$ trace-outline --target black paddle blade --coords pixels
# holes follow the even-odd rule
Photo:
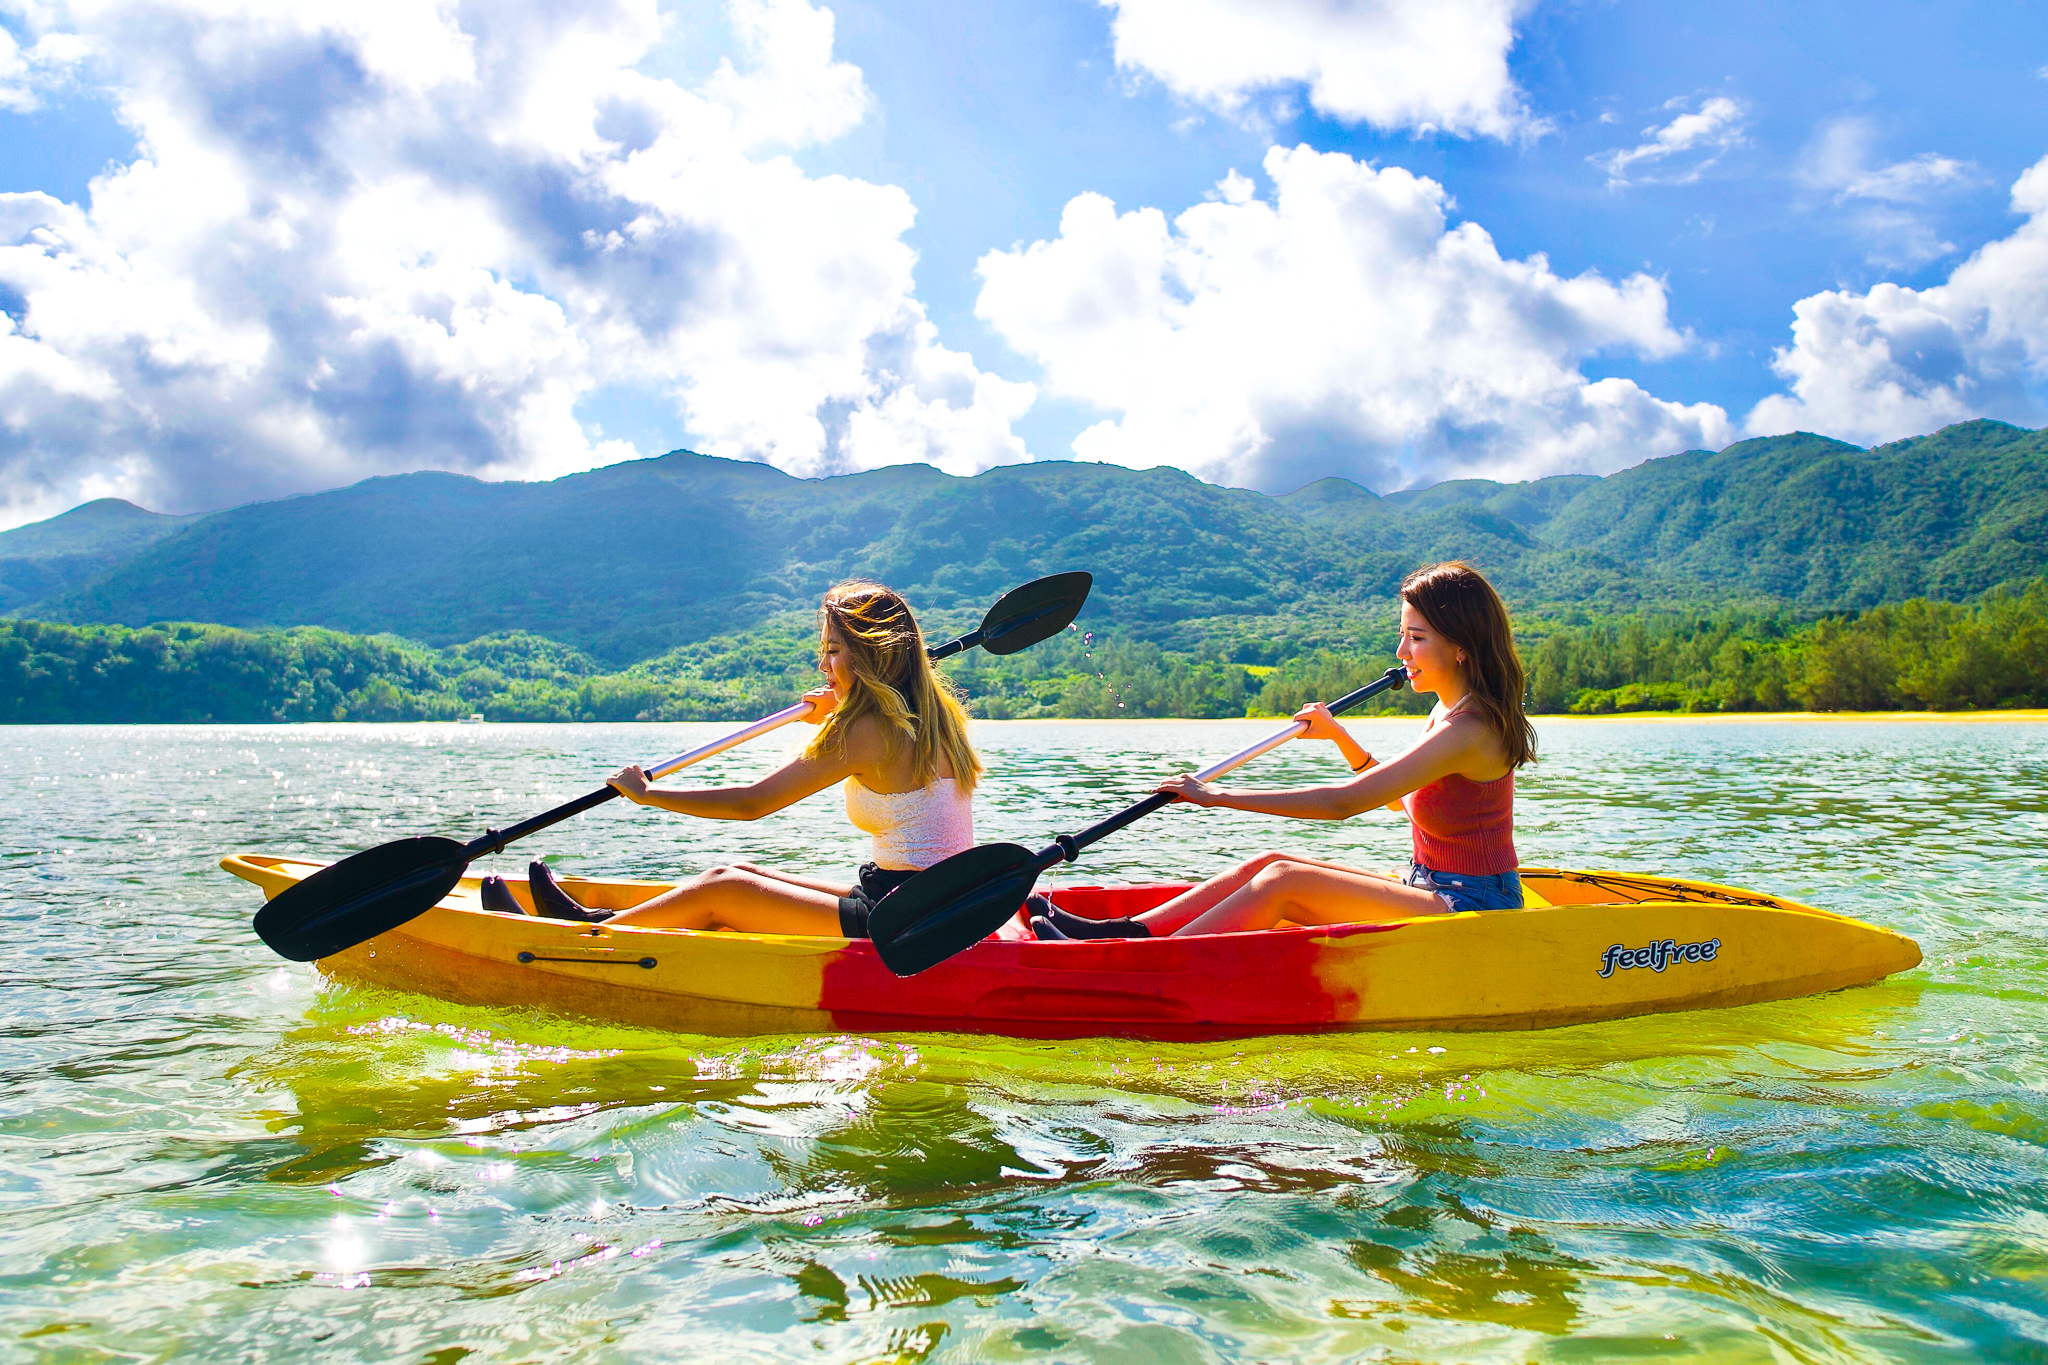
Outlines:
[[[1014,914],[1030,893],[1040,872],[1032,852],[1013,843],[973,847],[918,874],[882,899],[871,912],[870,933],[883,963],[898,977],[911,977],[962,951],[992,933]]]
[[[981,647],[991,655],[1001,656],[1018,652],[1063,631],[1073,620],[1086,601],[1092,586],[1092,575],[1084,570],[1048,576],[1021,586],[1004,595],[991,608],[983,620]]]
[[[255,932],[277,953],[292,961],[310,961],[337,953],[407,922],[434,905],[456,885],[469,863],[465,845],[445,838],[415,837],[389,843],[357,854],[323,869],[270,899],[254,917]]]

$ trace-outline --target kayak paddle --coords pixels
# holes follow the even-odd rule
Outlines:
[[[339,952],[409,921],[439,902],[457,884],[470,862],[621,795],[608,785],[501,831],[491,830],[467,844],[440,837],[414,837],[384,844],[325,867],[269,900],[254,918],[254,930],[272,950],[292,961],[310,961]],[[999,656],[1017,652],[1064,630],[1087,600],[1093,576],[1077,571],[1037,579],[1004,595],[990,609],[977,629],[926,652],[935,661],[977,646]],[[723,737],[646,769],[649,778],[658,778],[742,744],[803,716],[812,704],[799,702]]]
[[[1035,854],[1020,845],[1003,843],[974,847],[925,869],[882,899],[871,912],[870,933],[883,963],[898,977],[913,976],[967,949],[996,930],[1017,911],[1044,872],[1061,861],[1076,861],[1082,849],[1179,799],[1167,793],[1157,792],[1078,834],[1056,836],[1054,842]],[[1304,733],[1306,724],[1297,722],[1195,774],[1202,781],[1214,779]],[[1328,704],[1331,714],[1341,714],[1380,692],[1401,687],[1406,670],[1395,666],[1378,679]]]

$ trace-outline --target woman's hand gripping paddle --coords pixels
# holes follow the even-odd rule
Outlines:
[[[1045,870],[1063,861],[1073,862],[1084,848],[1178,799],[1167,793],[1155,793],[1076,835],[1061,835],[1037,853],[1015,844],[981,845],[963,852],[924,870],[882,899],[871,912],[870,933],[883,963],[900,978],[915,975],[965,950],[997,929],[1016,912]],[[1197,773],[1202,781],[1212,780],[1304,733],[1306,724],[1298,722]],[[1401,687],[1406,671],[1397,666],[1375,681],[1328,704],[1331,714],[1341,714],[1383,691]]]
[[[501,831],[491,830],[469,844],[434,836],[398,840],[357,854],[322,869],[270,899],[254,918],[254,929],[267,945],[288,960],[309,961],[337,953],[405,923],[435,905],[455,887],[471,861],[616,797],[621,793],[609,785]],[[977,646],[999,656],[1020,651],[1065,629],[1085,603],[1093,581],[1087,572],[1069,572],[1035,580],[1004,595],[990,609],[978,629],[927,651],[934,661]],[[648,768],[648,777],[660,777],[730,749],[804,716],[811,704],[802,701],[717,740]]]

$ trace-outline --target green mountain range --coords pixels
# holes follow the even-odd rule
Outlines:
[[[1086,566],[1098,582],[1078,630],[1006,660],[971,653],[947,666],[983,716],[1275,714],[1354,685],[1391,647],[1396,585],[1413,566],[1455,556],[1479,562],[1513,603],[1539,710],[1863,708],[2041,705],[2048,695],[2048,434],[1981,420],[1870,451],[1801,433],[1661,459],[1603,478],[1576,475],[1511,485],[1469,479],[1385,496],[1330,478],[1280,498],[1209,485],[1175,470],[1043,462],[958,479],[921,465],[808,481],[766,467],[679,452],[540,484],[494,483],[428,472],[196,517],[165,517],[107,499],[0,537],[0,689],[0,720],[524,719],[744,718],[787,704],[813,677],[813,604],[829,582],[862,573],[905,589],[934,637],[968,627],[999,592],[1040,573]],[[1396,693],[1377,704],[1408,709],[1420,700]]]
[[[812,607],[825,585],[855,573],[903,588],[938,623],[969,619],[1002,589],[1040,573],[1087,566],[1098,578],[1086,621],[1129,638],[1251,663],[1347,641],[1386,621],[1399,577],[1419,564],[1456,555],[1481,564],[1518,608],[1569,618],[1662,607],[1732,604],[1835,612],[1918,596],[1955,599],[2048,570],[2048,433],[1977,420],[1873,450],[1801,433],[1657,459],[1606,477],[1566,476],[1513,485],[1471,479],[1382,496],[1342,479],[1325,479],[1281,498],[1209,485],[1179,471],[1045,461],[959,479],[918,464],[817,480],[683,451],[540,483],[491,483],[439,472],[373,479],[344,489],[175,519],[106,500],[0,535],[0,612],[55,621],[134,624],[185,619],[249,627],[316,625],[448,645],[517,629],[568,644],[612,669]]]

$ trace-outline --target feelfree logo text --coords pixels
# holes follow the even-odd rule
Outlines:
[[[1607,979],[1617,970],[1648,968],[1661,974],[1668,966],[1679,962],[1694,963],[1714,961],[1722,940],[1716,938],[1706,941],[1682,944],[1670,939],[1652,942],[1641,948],[1630,948],[1620,944],[1611,945],[1604,951],[1598,975]]]

